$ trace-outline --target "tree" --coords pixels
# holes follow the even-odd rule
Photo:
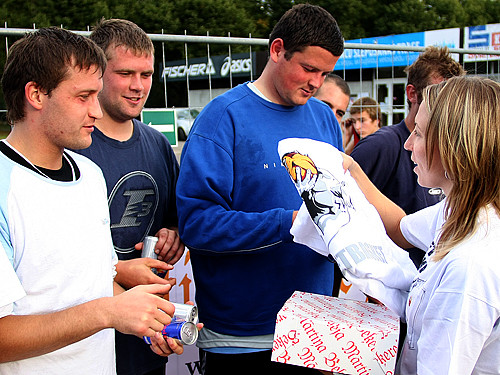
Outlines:
[[[346,40],[431,30],[443,28],[472,26],[500,22],[500,0],[387,0],[383,1],[373,0],[238,0],[78,0],[32,0],[25,2],[20,6],[18,0],[3,0],[0,4],[0,24],[7,23],[8,27],[25,28],[52,26],[62,26],[71,30],[85,30],[95,24],[100,17],[111,18],[124,18],[135,22],[148,33],[185,34],[196,35],[227,36],[230,31],[232,37],[242,37],[267,38],[276,22],[294,4],[307,2],[324,7],[335,17]],[[164,43],[164,48],[169,60],[184,59],[185,51],[183,43]],[[190,57],[202,56],[206,55],[206,45],[189,44],[188,51]],[[210,45],[211,54],[219,54],[226,53],[228,49],[226,45]],[[0,44],[0,65],[5,63],[5,49]],[[156,82],[152,96],[160,97],[160,84]],[[248,51],[248,46],[237,47],[233,46],[231,52]],[[161,49],[157,43],[156,61],[162,61]],[[9,38],[9,43],[13,43],[14,38]]]

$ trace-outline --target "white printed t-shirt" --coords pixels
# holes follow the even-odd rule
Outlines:
[[[81,175],[75,182],[61,182],[48,179],[16,163],[0,152],[0,318],[9,315],[26,315],[50,313],[99,298],[113,295],[113,281],[117,259],[113,249],[109,226],[109,216],[104,178],[99,168],[87,158],[68,152],[78,165]],[[114,333],[112,329],[106,329],[76,343],[44,355],[17,361],[0,364],[0,374],[115,374],[114,343]]]
[[[401,228],[406,239],[414,245],[428,251],[410,292],[406,308],[406,318],[408,326],[408,333],[396,373],[404,375],[423,375],[500,374],[500,219],[493,209],[483,210],[479,218],[480,226],[476,233],[457,246],[441,260],[437,262],[431,260],[436,240],[444,221],[443,216],[445,201],[403,218]]]

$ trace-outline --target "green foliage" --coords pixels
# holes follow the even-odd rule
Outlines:
[[[345,39],[352,39],[408,33],[447,28],[473,26],[500,22],[500,1],[496,0],[388,0],[384,1],[372,0],[352,0],[348,1],[330,0],[308,0],[309,3],[322,6],[332,14],[339,24]]]
[[[207,32],[214,36],[227,36],[229,31],[234,36],[248,36],[248,33],[253,31],[252,23],[245,10],[234,2],[229,0],[175,0],[173,14],[180,24],[174,33],[183,35],[186,30],[188,34],[199,35],[207,35]]]
[[[23,3],[21,7],[19,2],[14,0],[3,0],[0,10],[0,20],[3,25],[6,21],[9,27],[22,28],[32,28],[34,24],[36,27],[59,26],[63,25],[66,28],[81,30],[85,29],[87,25],[94,23],[100,16],[109,16],[109,8],[106,1],[96,0],[81,0],[77,1],[63,0],[59,1],[51,0],[33,0]]]
[[[246,37],[251,33],[253,37],[264,38],[268,36],[273,26],[285,11],[295,4],[307,1],[283,0],[94,0],[32,0],[25,2],[20,6],[18,0],[3,0],[0,6],[0,21],[2,25],[6,22],[9,27],[24,28],[41,27],[55,25],[74,30],[83,30],[92,25],[101,17],[125,18],[137,23],[149,33],[163,33],[184,34],[185,29],[188,34],[225,36],[230,32],[232,36]],[[500,0],[388,0],[384,1],[372,0],[308,0],[308,2],[322,6],[336,18],[346,39],[421,31],[444,28],[469,26],[500,22]]]
[[[6,24],[11,28],[27,28],[53,26],[60,26],[72,30],[87,30],[101,18],[124,18],[135,22],[148,33],[157,34],[182,34],[220,36],[246,37],[267,38],[275,24],[286,10],[295,4],[307,2],[322,6],[332,14],[339,24],[345,39],[351,39],[389,35],[447,28],[480,25],[500,22],[500,0],[354,0],[345,1],[337,0],[139,0],[29,0],[20,4],[18,0],[1,0],[0,5],[0,27]],[[168,60],[184,59],[185,53],[184,43],[156,43],[156,60],[161,62],[163,46]],[[206,55],[206,45],[189,44],[188,53],[190,57]],[[162,90],[161,84],[156,81],[150,99],[161,102]],[[228,46],[211,44],[210,53],[215,55],[227,52]],[[3,66],[5,61],[5,41],[0,39],[0,65]],[[233,53],[249,51],[247,46],[231,46]],[[0,108],[4,108],[3,99],[0,92]],[[255,52],[263,47],[252,47]],[[13,43],[14,38],[9,38],[9,43]]]
[[[259,28],[254,22],[247,9],[237,2],[230,0],[173,0],[173,17],[177,22],[177,27],[171,31],[175,34],[202,35],[219,36],[248,37],[250,33],[254,37]],[[194,54],[199,56],[206,55],[206,45],[189,45],[190,54]],[[218,45],[211,45],[211,53],[219,53],[226,52],[229,47]]]

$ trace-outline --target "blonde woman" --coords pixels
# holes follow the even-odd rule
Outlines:
[[[411,151],[419,184],[426,187],[440,187],[447,197],[439,203],[408,216],[376,189],[352,158],[345,156],[344,166],[348,168],[370,201],[380,213],[387,232],[396,243],[403,247],[415,246],[428,252],[412,285],[406,305],[407,336],[399,360],[396,373],[405,375],[448,374],[500,374],[500,259],[500,84],[488,79],[475,77],[454,77],[445,82],[427,87],[417,116],[415,128],[404,146]]]

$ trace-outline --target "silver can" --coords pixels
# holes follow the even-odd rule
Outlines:
[[[182,321],[191,322],[196,324],[198,321],[198,310],[196,306],[192,305],[178,303],[174,303],[172,302],[175,308],[174,314],[173,315],[173,319],[175,320]]]
[[[145,258],[147,257],[148,258],[157,259],[157,255],[155,252],[155,246],[158,241],[158,238],[154,236],[146,236],[143,241],[143,246],[141,254],[141,257]]]
[[[158,238],[154,236],[146,236],[143,241],[143,246],[141,254],[141,257],[146,258],[158,259],[157,255],[155,252],[155,247],[158,241]],[[164,278],[166,275],[166,271],[162,270],[159,270],[155,268],[151,268],[152,272],[159,276],[160,277]]]

